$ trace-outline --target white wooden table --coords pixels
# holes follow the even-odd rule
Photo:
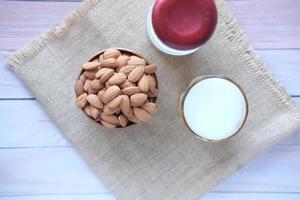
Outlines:
[[[0,200],[75,200],[79,199],[92,200],[111,200],[115,198],[92,172],[61,133],[22,83],[5,65],[5,60],[9,54],[43,31],[50,25],[60,24],[62,18],[81,3],[78,2],[54,0],[44,1],[6,1],[0,0]],[[254,46],[268,64],[275,75],[282,83],[300,107],[300,0],[227,0],[239,23],[251,40]],[[250,200],[300,200],[300,133],[276,145],[263,155],[249,164],[205,196],[203,200],[233,200],[237,199]]]

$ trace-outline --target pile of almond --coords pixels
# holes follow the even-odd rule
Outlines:
[[[84,111],[87,115],[108,128],[125,127],[129,125],[149,120],[150,114],[157,111],[156,101],[159,91],[157,87],[157,79],[155,73],[157,70],[157,66],[148,64],[145,59],[124,50],[110,49],[93,58],[92,60],[82,65],[82,71],[78,79],[75,84],[75,92],[77,97],[76,101],[76,105]]]

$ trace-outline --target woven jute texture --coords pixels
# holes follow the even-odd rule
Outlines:
[[[65,20],[61,26],[52,28],[11,56],[8,63],[24,82],[61,130],[107,187],[121,200],[152,200],[165,199],[196,200],[249,161],[280,140],[300,130],[300,113],[284,90],[273,77],[256,53],[252,50],[245,36],[240,30],[230,12],[222,0],[216,0],[219,14],[218,27],[211,40],[193,55],[182,57],[174,57],[163,54],[154,48],[147,37],[146,28],[146,16],[153,1],[135,0],[90,0],[85,2]],[[123,129],[106,129],[87,118],[82,111],[75,106],[74,81],[80,70],[80,66],[91,56],[101,50],[112,47],[122,47],[131,49],[144,55],[150,62],[159,66],[158,74],[160,89],[160,94],[158,102],[159,110],[148,122]],[[224,76],[233,80],[242,87],[249,101],[249,115],[244,127],[237,135],[228,141],[219,143],[206,143],[196,138],[185,126],[179,114],[179,98],[181,94],[195,77],[214,74]]]

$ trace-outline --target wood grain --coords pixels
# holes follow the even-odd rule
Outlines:
[[[300,198],[300,194],[294,193],[208,193],[208,194],[204,196],[201,200],[236,200],[240,199],[245,200],[299,200]],[[68,195],[44,195],[16,196],[8,196],[4,197],[4,196],[0,197],[1,200],[115,200],[115,199],[112,194],[82,194],[70,195],[66,194]]]
[[[31,195],[78,194],[109,193],[107,189],[90,170],[88,167],[72,148],[68,147],[64,148],[30,148],[8,149],[0,149],[0,196]],[[300,193],[300,170],[299,172],[300,163],[299,159],[295,159],[299,154],[299,146],[290,145],[286,146],[274,146],[270,151],[251,162],[212,191],[213,192],[230,192],[234,193],[249,192],[253,192]]]
[[[19,195],[44,194],[93,193],[108,193],[107,189],[93,173],[73,148],[29,148],[7,149],[0,149],[0,195]]]
[[[241,1],[227,0],[227,2],[242,28],[249,37],[255,48],[266,49],[275,48],[279,49],[286,48],[300,48],[300,28],[299,24],[300,16],[300,1],[290,0],[245,0]],[[32,39],[47,29],[48,26],[60,24],[63,18],[75,8],[79,6],[81,2],[65,2],[21,1],[2,1],[0,8],[0,50],[13,50],[19,48]]]

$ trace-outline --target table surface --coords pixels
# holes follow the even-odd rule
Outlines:
[[[115,198],[93,173],[53,123],[21,81],[4,64],[9,54],[45,30],[48,26],[59,24],[66,15],[73,9],[79,6],[81,2],[56,0],[27,1],[6,1],[0,0],[0,199],[11,200],[74,200],[78,199],[95,200],[111,200]],[[293,99],[300,106],[300,0],[226,0],[242,28],[249,37],[254,47],[263,58],[275,76],[279,79]],[[230,177],[203,198],[205,200],[232,200],[236,199],[253,200],[263,200],[267,199],[278,200],[300,200],[300,133],[274,146],[267,152]]]

